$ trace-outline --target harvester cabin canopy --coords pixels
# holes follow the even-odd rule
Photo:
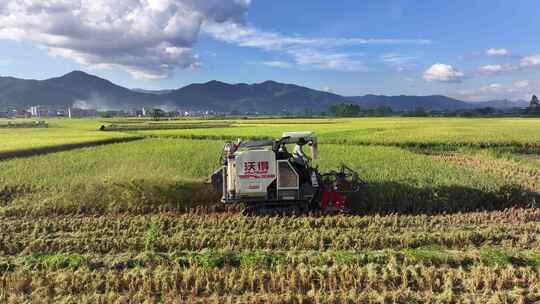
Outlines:
[[[314,132],[306,131],[301,132],[287,132],[283,133],[282,137],[278,141],[282,144],[296,144],[300,142],[300,139],[302,139],[311,146],[317,146],[317,138]],[[275,141],[271,140],[250,140],[252,141],[241,142],[239,146],[241,148],[256,148],[268,146],[272,146]]]
[[[242,142],[232,150],[235,151],[239,148],[250,149],[258,149],[263,147],[272,146],[272,149],[276,151],[283,145],[288,144],[297,144],[301,145],[308,144],[310,148],[311,159],[316,159],[318,154],[317,145],[317,138],[314,132],[308,131],[304,131],[300,132],[285,132],[280,139],[275,141],[271,140],[255,140],[244,142]]]
[[[310,147],[311,159],[316,160],[318,155],[317,138],[314,132],[285,132],[282,136],[283,143],[288,144],[297,144],[303,142],[304,144],[307,143]]]
[[[295,144],[299,142],[301,138],[304,139],[305,142],[310,143],[316,145],[317,141],[317,137],[316,137],[314,132],[304,131],[302,132],[284,132],[282,136],[282,138],[286,138],[287,139],[283,142],[289,144]]]

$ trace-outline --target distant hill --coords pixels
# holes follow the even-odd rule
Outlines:
[[[192,84],[182,88],[173,91],[165,96],[180,106],[193,107],[202,107],[219,111],[228,111],[237,110],[253,112],[268,112],[277,113],[285,110],[290,112],[301,111],[307,108],[317,111],[325,111],[330,105],[348,101],[344,97],[334,94],[315,90],[295,85],[279,83],[274,81],[267,81],[257,84],[229,84],[213,80],[215,81],[199,84]]]
[[[515,105],[526,106],[527,102],[494,101],[475,103],[466,102],[440,95],[426,96],[395,96],[373,95],[346,97],[301,86],[270,81],[252,84],[230,84],[214,80],[204,83],[191,84],[175,90],[160,90],[128,89],[96,76],[80,71],[74,71],[60,77],[43,80],[31,80],[8,77],[0,77],[0,105],[29,106],[34,105],[63,106],[72,106],[102,110],[114,109],[118,110],[144,107],[177,108],[185,110],[212,110],[222,112],[238,111],[243,112],[277,113],[288,112],[303,112],[306,108],[316,112],[326,111],[330,105],[340,103],[357,103],[365,110],[386,105],[396,111],[410,111],[420,108],[428,110],[446,110],[469,109],[491,106],[497,108],[510,108]]]
[[[73,103],[85,104],[89,107],[108,109],[114,109],[136,107],[151,105],[155,102],[155,96],[151,94],[134,92],[126,88],[117,85],[105,79],[79,71],[75,71],[57,78],[51,78],[42,82],[54,87],[60,88],[74,99]]]
[[[403,95],[397,96],[371,95],[366,95],[364,96],[348,97],[348,99],[360,105],[361,108],[370,109],[382,106],[386,106],[390,107],[395,111],[409,111],[421,108],[428,110],[447,110],[470,109],[474,109],[476,105],[441,95],[423,96],[407,96]]]
[[[21,79],[10,77],[0,77],[0,105],[29,105],[39,103],[44,105],[69,104],[76,98],[62,88],[52,85],[42,81]]]
[[[116,85],[109,81],[80,71],[74,71],[63,76],[40,81],[34,80],[26,80],[9,77],[4,77],[0,78],[0,104],[18,105],[25,106],[36,105],[59,106],[69,106],[75,104],[82,108],[112,109],[127,108],[155,104],[155,95],[135,92],[120,86]]]
[[[229,84],[217,81],[212,81],[200,84],[192,84],[179,89],[156,91],[137,89],[131,90],[117,85],[105,79],[79,71],[74,71],[60,77],[40,81],[20,79],[9,77],[0,77],[0,105],[11,105],[26,106],[37,105],[60,106],[75,106],[84,108],[111,109],[128,109],[136,107],[176,107],[184,109],[197,110],[268,112],[276,113],[286,110],[292,112],[310,108],[316,111],[325,111],[329,105],[347,101],[341,96],[294,85],[268,81],[258,84]]]
[[[471,102],[474,106],[479,107],[491,107],[499,109],[523,108],[524,108],[529,106],[529,102],[522,100],[513,101],[504,99],[506,100],[496,100],[481,102]]]

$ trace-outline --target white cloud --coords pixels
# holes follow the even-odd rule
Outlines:
[[[540,54],[534,55],[526,56],[521,58],[519,64],[492,64],[480,66],[478,70],[479,74],[489,75],[506,73],[507,72],[518,71],[528,69],[536,68],[540,68]]]
[[[519,80],[521,81],[517,81],[510,85],[508,86],[512,88],[512,92],[521,92],[525,94],[525,95],[529,95],[532,93],[540,91],[540,81],[538,80]]]
[[[461,82],[465,76],[464,73],[459,71],[455,69],[450,65],[438,63],[436,63],[426,70],[423,74],[423,78],[427,81],[450,82]]]
[[[313,49],[292,49],[285,52],[291,56],[292,56],[296,66],[302,69],[315,69],[324,70],[347,71],[351,72],[368,70],[365,64],[359,57],[363,56],[363,54],[352,54],[336,52],[324,52]]]
[[[393,65],[401,65],[407,63],[416,59],[417,58],[413,56],[409,56],[397,53],[386,53],[381,56],[381,60],[386,63]]]
[[[166,78],[175,68],[193,68],[199,66],[199,59],[192,49],[198,38],[201,26],[205,22],[220,23],[227,22],[232,23],[241,21],[250,4],[250,0],[82,0],[76,1],[62,0],[0,0],[0,39],[10,39],[28,42],[48,49],[50,54],[68,58],[82,64],[100,67],[119,67],[126,70],[136,77],[147,78]]]
[[[540,54],[536,54],[538,55],[533,55],[524,57],[521,59],[520,64],[523,67],[540,67]]]
[[[290,56],[293,62],[291,66],[303,69],[317,69],[347,71],[355,71],[366,70],[364,63],[360,58],[363,54],[335,50],[344,47],[366,45],[429,44],[432,42],[426,39],[385,39],[371,38],[367,39],[361,38],[330,38],[295,36],[289,36],[278,33],[262,31],[254,27],[234,22],[227,22],[219,24],[214,22],[206,22],[203,26],[203,31],[215,39],[228,43],[243,47],[255,48],[268,51],[278,52]],[[278,67],[283,66],[278,63]]]
[[[521,80],[508,84],[494,83],[482,86],[478,88],[474,89],[463,90],[454,95],[454,97],[473,101],[502,100],[502,99],[515,100],[529,100],[531,95],[536,92],[540,91],[540,81],[532,80]]]
[[[498,83],[494,83],[484,86],[480,87],[480,91],[485,92],[499,92],[504,89],[503,85],[502,85]]]
[[[494,65],[485,65],[480,67],[480,70],[487,73],[497,73],[503,70],[503,66],[498,64]]]
[[[290,50],[285,52],[292,57],[291,61],[274,60],[266,61],[251,61],[246,63],[253,64],[260,64],[271,67],[280,68],[293,68],[303,70],[320,70],[353,71],[362,71],[367,70],[364,62],[354,57],[355,56],[350,54],[330,53],[321,53],[315,50],[307,49],[309,50]]]
[[[249,47],[258,48],[266,50],[281,50],[293,47],[301,47],[324,48],[353,46],[364,45],[383,45],[418,44],[422,45],[431,43],[431,40],[425,39],[399,39],[361,38],[332,38],[293,36],[289,36],[278,33],[262,31],[254,27],[235,22],[226,22],[222,23],[206,22],[204,25],[203,30],[214,38],[229,43],[245,47]]]
[[[0,0],[0,39],[10,39],[28,42],[47,49],[50,54],[71,59],[81,64],[99,68],[120,67],[136,77],[153,79],[168,77],[176,68],[197,68],[200,64],[200,60],[193,50],[201,30],[219,40],[240,46],[278,52],[291,57],[292,65],[305,69],[324,69],[354,71],[366,69],[358,54],[334,50],[338,48],[365,45],[374,45],[428,44],[432,42],[427,39],[350,38],[292,36],[263,31],[242,22],[252,0],[44,0]],[[283,66],[283,64],[269,62],[275,66]]]
[[[381,61],[394,68],[398,71],[401,72],[410,70],[415,67],[414,61],[418,58],[417,57],[398,53],[386,53],[381,56]]]
[[[274,60],[276,61],[265,61],[259,62],[262,64],[271,67],[285,68],[289,68],[293,66],[292,65],[290,62]]]
[[[491,64],[493,65],[485,65],[480,67],[479,70],[482,74],[489,74],[489,75],[493,74],[497,74],[505,72],[513,71],[519,69],[515,66],[511,65]]]
[[[529,82],[528,80],[522,80],[520,81],[516,81],[514,84],[515,87],[520,88],[524,88],[528,87],[530,83]]]
[[[509,52],[507,49],[503,48],[490,48],[486,50],[486,54],[490,56],[505,56],[509,54]]]

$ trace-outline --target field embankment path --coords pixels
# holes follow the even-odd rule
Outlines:
[[[130,142],[144,139],[144,136],[133,136],[129,137],[111,138],[102,139],[91,141],[75,143],[70,143],[58,145],[37,147],[29,148],[25,148],[13,151],[0,152],[0,161],[15,158],[29,157],[46,154],[66,151],[90,147],[112,144]]]

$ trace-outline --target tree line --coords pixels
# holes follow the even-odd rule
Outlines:
[[[432,110],[421,107],[416,108],[411,111],[394,111],[390,106],[383,106],[367,109],[362,109],[358,104],[348,103],[342,103],[333,105],[328,108],[327,112],[321,114],[323,116],[346,117],[371,116],[408,116],[417,117],[440,116],[459,116],[464,117],[487,116],[528,116],[532,115],[535,116],[540,115],[540,101],[536,95],[533,95],[530,102],[529,107],[525,108],[499,109],[492,107],[486,107],[473,109],[451,110]]]

